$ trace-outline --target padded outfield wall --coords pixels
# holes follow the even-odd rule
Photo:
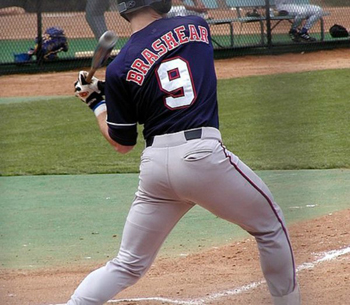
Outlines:
[[[67,1],[19,0],[1,0],[0,5],[0,74],[6,74],[51,71],[67,70],[89,66],[92,53],[96,45],[96,38],[86,19],[86,0],[76,1],[71,0]],[[278,14],[274,7],[274,0],[203,0],[204,4],[209,8],[207,17],[211,30],[216,58],[228,57],[251,54],[276,54],[288,52],[304,52],[316,50],[338,48],[350,48],[350,38],[333,38],[328,31],[333,24],[340,24],[350,31],[350,0],[310,0],[310,3],[321,6],[326,14],[323,18],[323,25],[319,22],[313,27],[309,34],[318,40],[312,43],[295,43],[287,36],[292,20],[274,20]],[[38,56],[33,56],[25,62],[17,62],[18,54],[26,54],[30,48],[34,48],[36,44],[35,39],[42,36],[46,29],[52,27],[59,27],[63,29],[68,41],[68,51],[58,53],[58,57],[53,60],[43,60]],[[109,4],[104,14],[105,21],[108,29],[115,31],[120,38],[113,53],[113,57],[125,43],[131,33],[128,24],[117,12],[117,0],[109,0]],[[248,13],[258,13],[257,17],[247,18]],[[243,4],[244,6],[236,10],[235,4]],[[295,0],[304,2],[309,0]],[[272,10],[272,14],[268,13]]]

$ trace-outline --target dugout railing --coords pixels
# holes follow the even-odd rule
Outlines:
[[[63,1],[54,0],[50,1],[36,0],[1,0],[0,7],[0,75],[18,73],[69,70],[89,66],[92,54],[97,41],[96,32],[88,22],[86,6],[87,0],[75,1],[71,0]],[[324,14],[320,21],[312,27],[310,34],[318,40],[312,43],[301,42],[297,43],[293,42],[288,35],[289,30],[294,17],[289,15],[280,15],[275,6],[275,0],[201,0],[209,10],[204,16],[210,26],[216,58],[222,58],[250,54],[276,54],[288,52],[304,52],[344,47],[350,49],[350,37],[335,38],[330,35],[329,30],[332,25],[339,24],[350,29],[350,0],[294,0],[301,4],[313,4],[322,7]],[[116,48],[112,54],[112,59],[124,45],[131,33],[127,22],[117,13],[117,0],[104,0],[107,8],[101,12],[100,6],[95,21],[95,26],[104,20],[106,28],[113,30],[118,34],[119,38]],[[67,49],[63,48],[57,55],[47,59],[40,52],[46,30],[52,27],[57,27],[62,29],[67,40]],[[32,49],[36,51],[34,55],[26,56]],[[184,0],[186,4],[192,0]]]

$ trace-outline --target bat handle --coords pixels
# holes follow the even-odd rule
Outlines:
[[[87,78],[86,76],[85,80],[87,83],[91,83],[91,81],[96,71],[96,69],[90,69],[90,71],[88,73]]]

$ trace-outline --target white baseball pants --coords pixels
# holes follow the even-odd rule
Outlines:
[[[125,225],[120,250],[116,258],[110,261],[103,267],[89,274],[76,290],[68,303],[70,305],[92,305],[103,304],[124,289],[132,285],[145,274],[154,260],[162,244],[172,229],[185,213],[197,204],[218,216],[238,225],[255,237],[259,249],[262,270],[275,305],[300,305],[299,291],[296,279],[293,254],[283,215],[268,188],[259,177],[232,153],[222,145],[220,132],[214,128],[202,128],[201,138],[188,140],[182,132],[155,137],[152,146],[145,148],[141,158],[139,185]]]
[[[195,15],[200,16],[205,19],[206,15],[205,13],[200,13],[186,9],[185,6],[180,5],[178,6],[172,6],[170,10],[167,14],[168,19],[169,18],[179,16],[184,16]]]
[[[314,24],[322,18],[323,12],[322,8],[318,6],[314,5],[302,4],[283,4],[276,7],[279,11],[283,10],[287,11],[290,15],[295,16],[292,27],[293,29],[297,29],[300,25],[305,18],[306,20],[304,27],[308,30],[311,29]]]

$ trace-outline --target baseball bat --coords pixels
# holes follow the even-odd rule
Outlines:
[[[117,42],[118,38],[118,37],[115,32],[111,31],[106,31],[100,38],[94,52],[92,60],[91,67],[86,78],[86,83],[90,83],[92,78],[97,70],[98,69],[104,65],[107,61],[111,53]]]

